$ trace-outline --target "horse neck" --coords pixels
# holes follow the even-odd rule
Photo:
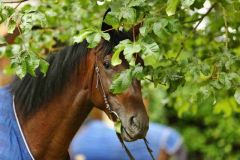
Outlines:
[[[49,159],[47,160],[56,159],[60,160],[63,159],[67,159],[68,155],[68,148],[71,141],[79,128],[93,107],[89,99],[89,79],[87,78],[83,81],[81,81],[81,86],[79,86],[79,78],[75,78],[68,82],[68,84],[65,88],[60,94],[55,96],[49,103],[44,106],[42,106],[40,110],[32,116],[27,118],[22,117],[21,114],[18,114],[23,131],[30,149],[35,159]],[[91,73],[83,73],[86,75],[93,74]]]

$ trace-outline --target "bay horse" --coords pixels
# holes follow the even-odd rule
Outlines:
[[[102,39],[96,48],[90,49],[86,40],[80,43],[65,48],[59,52],[48,56],[49,68],[45,76],[40,71],[36,70],[36,77],[26,75],[22,80],[17,79],[8,87],[0,89],[0,158],[7,159],[22,159],[26,160],[30,159],[63,160],[69,159],[68,149],[69,145],[75,134],[94,106],[104,111],[109,117],[113,117],[106,106],[102,93],[104,91],[108,102],[112,109],[117,115],[121,121],[124,128],[121,133],[122,138],[126,141],[133,141],[145,137],[147,132],[149,119],[142,99],[140,82],[134,78],[131,85],[127,90],[120,94],[114,95],[109,90],[114,75],[121,72],[129,67],[125,59],[121,55],[122,64],[115,66],[111,66],[111,59],[113,52],[113,47],[117,45],[122,39],[133,39],[132,34],[132,30],[128,32],[124,32],[113,30],[109,30],[110,38],[110,42]],[[101,76],[103,90],[96,86],[99,82],[99,76]],[[15,145],[3,146],[7,143],[12,143],[12,141],[16,141]],[[99,70],[99,75],[96,72],[96,65]],[[105,24],[105,29],[110,26]],[[1,136],[7,134],[3,139]],[[3,155],[8,153],[9,155]]]

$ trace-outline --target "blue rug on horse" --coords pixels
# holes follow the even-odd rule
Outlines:
[[[18,127],[17,121],[14,114],[13,103],[13,97],[10,92],[8,87],[2,87],[4,88],[0,88],[0,160],[30,160],[32,159],[27,149],[20,131]]]
[[[126,153],[118,139],[115,133],[115,131],[104,122],[97,120],[92,120],[85,125],[75,137],[72,142],[70,146],[70,154],[73,160],[78,155],[84,155],[86,158],[86,160],[127,160],[129,159]],[[149,146],[153,151],[153,155],[156,160],[160,152],[160,149],[164,149],[169,155],[175,154],[180,148],[183,143],[182,140],[181,135],[175,130],[166,126],[154,123],[150,123],[148,132],[146,137],[149,142]],[[151,160],[150,156],[143,141],[144,140],[138,140],[133,142],[126,142],[126,145],[133,155],[136,160]]]

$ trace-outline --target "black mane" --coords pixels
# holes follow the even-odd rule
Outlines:
[[[18,78],[15,79],[11,85],[13,95],[15,96],[15,102],[20,103],[21,108],[20,109],[22,113],[26,116],[38,110],[40,106],[48,101],[57,93],[61,91],[65,86],[70,77],[76,70],[80,64],[80,63],[84,62],[87,52],[88,54],[87,42],[85,41],[79,44],[75,44],[72,46],[64,48],[63,50],[57,53],[51,54],[46,58],[49,64],[49,68],[47,72],[46,76],[45,76],[37,70],[36,73],[37,77],[33,77],[28,74],[21,80]]]

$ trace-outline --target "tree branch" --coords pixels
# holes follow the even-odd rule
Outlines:
[[[14,3],[20,3],[28,1],[29,0],[2,0],[1,3],[9,4]]]
[[[225,43],[226,48],[228,48],[228,25],[227,20],[226,16],[227,18],[226,14],[226,10],[220,2],[220,6],[222,9],[224,23],[225,31],[226,40]]]
[[[194,33],[203,20],[212,10],[215,6],[216,6],[217,2],[215,2],[204,15],[200,18],[199,19],[198,23],[196,25],[192,30],[191,33],[186,36],[186,38],[183,38],[185,39],[181,42],[180,46],[181,44],[181,46],[175,58],[176,61],[177,59],[180,55],[182,51],[184,48],[185,41],[189,38],[192,33]]]
[[[212,10],[216,5],[218,3],[214,3],[209,9],[200,19],[196,26],[193,28],[192,32],[196,31],[196,30],[203,20]]]

